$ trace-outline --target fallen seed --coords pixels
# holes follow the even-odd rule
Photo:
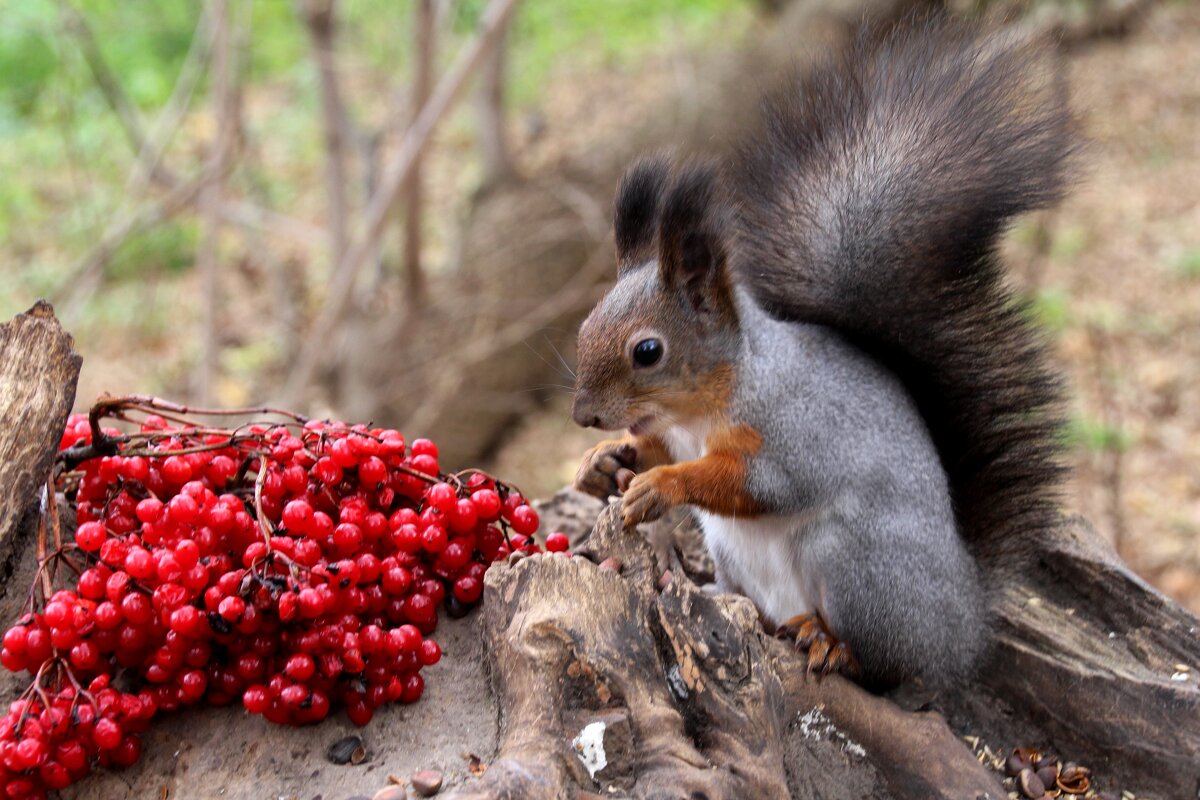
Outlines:
[[[1036,773],[1038,777],[1046,787],[1055,787],[1059,774],[1057,768],[1053,766],[1048,766],[1038,769]]]
[[[1090,788],[1090,771],[1073,763],[1068,763],[1064,767],[1055,783],[1062,791],[1072,795],[1079,795],[1086,794]]]
[[[1017,787],[1023,795],[1031,800],[1040,800],[1046,793],[1046,789],[1045,785],[1035,772],[1031,768],[1026,768],[1017,776],[1016,783]]]
[[[1021,749],[1016,749],[1008,757],[1005,762],[1005,774],[1010,777],[1015,777],[1032,765],[1027,756],[1025,751]]]
[[[338,765],[352,764],[357,765],[366,760],[366,751],[360,736],[350,735],[336,741],[328,747],[326,755],[329,761]]]
[[[407,793],[402,785],[391,785],[380,790],[373,795],[372,800],[407,800]]]
[[[424,797],[429,797],[437,794],[442,786],[443,776],[441,772],[434,770],[422,770],[414,773],[410,776],[410,784],[417,793]]]

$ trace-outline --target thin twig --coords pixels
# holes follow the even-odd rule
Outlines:
[[[325,143],[326,214],[328,219],[330,263],[336,265],[345,253],[348,238],[346,189],[347,183],[345,135],[348,129],[347,113],[338,79],[335,51],[336,25],[335,0],[303,0],[303,15],[317,69],[320,89],[322,131]]]
[[[403,251],[404,299],[410,314],[423,304],[426,290],[421,257],[422,242],[421,225],[423,199],[421,166],[419,161],[413,165],[403,189]],[[411,97],[415,123],[416,113],[428,103],[436,43],[435,12],[434,0],[419,0],[413,5],[417,16],[415,49],[416,55]]]
[[[214,166],[212,179],[205,184],[200,197],[200,207],[203,227],[198,246],[196,264],[203,284],[200,326],[201,358],[194,376],[194,394],[200,402],[207,403],[211,400],[219,364],[220,352],[217,317],[221,302],[220,269],[220,246],[222,222],[220,208],[225,173],[230,165],[236,137],[234,77],[236,73],[233,50],[228,0],[210,0],[208,17],[211,21],[213,48],[210,96],[216,132],[210,159]]]
[[[453,105],[515,8],[518,0],[491,0],[481,16],[479,32],[438,84],[432,95],[405,136],[396,160],[387,171],[379,189],[365,211],[365,233],[345,254],[330,281],[330,292],[304,343],[283,394],[288,401],[296,397],[311,381],[322,360],[333,332],[340,321],[354,290],[360,268],[377,245],[399,192],[428,143],[433,131]]]
[[[53,584],[49,572],[46,568],[47,556],[47,513],[44,507],[39,515],[37,530],[36,552],[38,563],[38,569],[41,580],[44,600],[48,601],[53,594]],[[43,492],[43,502],[49,502],[49,500]]]

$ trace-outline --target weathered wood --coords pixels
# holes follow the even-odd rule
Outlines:
[[[672,521],[664,556],[661,528],[647,537],[619,530],[614,505],[603,511],[591,537],[580,536],[587,517],[601,508],[595,501],[565,491],[541,508],[547,523],[567,531],[583,558],[537,557],[489,571],[482,624],[501,721],[501,743],[488,774],[462,788],[456,797],[585,797],[1002,798],[1008,795],[996,772],[980,764],[961,737],[978,737],[996,753],[1030,745],[1092,767],[1097,788],[1160,798],[1193,797],[1200,782],[1200,691],[1193,671],[1200,662],[1196,619],[1131,574],[1083,523],[1069,519],[1026,577],[1003,596],[992,653],[974,683],[935,697],[912,685],[879,697],[839,678],[812,680],[789,645],[766,637],[748,600],[699,590],[685,575],[676,548],[698,534],[693,525]],[[591,777],[570,745],[594,721],[606,724],[602,741],[608,765]],[[621,573],[595,565],[608,559],[619,562]]]
[[[1007,704],[1024,724],[1024,741],[1064,753],[1142,794],[1167,798],[1199,796],[1200,780],[1200,620],[1133,574],[1085,521],[1072,518],[1061,527],[1057,538],[1047,542],[1022,583],[1010,587],[1000,602],[992,655],[979,684],[945,701],[946,708],[976,732],[996,738],[1010,723],[997,708]]]
[[[74,401],[76,386],[82,359],[73,349],[73,339],[61,328],[49,303],[39,302],[28,311],[0,325],[0,492],[0,573],[0,595],[4,591],[16,556],[20,554],[25,535],[34,528],[30,521],[37,510],[40,491],[48,476],[57,446]]]

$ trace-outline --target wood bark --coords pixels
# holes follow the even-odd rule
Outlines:
[[[39,507],[38,503],[75,397],[75,390],[82,359],[74,350],[73,340],[59,325],[49,304],[40,301],[28,311],[0,325],[0,576],[0,596],[4,592],[16,558],[21,554]]]
[[[619,504],[604,509],[594,530],[578,547],[576,559],[552,554],[528,558],[488,571],[482,625],[500,713],[501,742],[486,774],[454,791],[454,798],[773,798],[1005,798],[1009,790],[996,770],[981,763],[962,737],[990,743],[995,752],[1032,745],[1092,768],[1099,789],[1136,791],[1136,797],[1193,797],[1200,782],[1200,695],[1193,670],[1200,660],[1196,618],[1129,573],[1083,521],[1068,519],[1027,576],[1001,596],[992,654],[975,681],[952,693],[932,697],[912,685],[880,697],[840,678],[812,679],[791,647],[764,634],[752,605],[742,597],[710,594],[693,583],[670,545],[665,560],[648,537],[620,528]],[[591,774],[576,744],[585,727],[602,722],[603,767]],[[577,525],[590,501],[566,496],[545,510],[555,526],[572,524],[555,506],[567,505]],[[675,522],[668,538],[677,542],[697,535]]]

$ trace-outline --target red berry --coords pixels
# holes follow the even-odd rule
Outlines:
[[[271,703],[270,695],[266,687],[259,685],[255,685],[247,688],[243,694],[242,698],[244,706],[248,712],[256,714],[261,714],[267,711]]]
[[[305,500],[296,498],[285,505],[282,512],[282,523],[289,531],[294,533],[305,534],[311,531],[314,515],[313,507]]]
[[[480,489],[472,493],[471,500],[475,506],[479,521],[492,522],[499,518],[501,511],[501,502],[498,494],[493,489]]]
[[[285,674],[290,678],[298,682],[305,682],[315,674],[315,663],[309,655],[300,653],[290,657],[286,663],[284,670]]]
[[[118,746],[122,738],[122,731],[120,725],[112,719],[102,718],[96,722],[92,732],[92,738],[98,748],[102,750],[109,750]]]
[[[422,545],[426,551],[434,554],[439,553],[444,550],[448,542],[445,529],[437,525],[429,525],[422,534]]]
[[[510,521],[514,531],[520,534],[528,536],[537,530],[539,523],[539,518],[537,512],[530,505],[520,505],[513,509]]]
[[[441,650],[438,644],[431,639],[427,639],[422,642],[418,652],[418,656],[421,663],[426,666],[431,666],[437,663],[441,657]]]
[[[388,470],[384,461],[376,456],[369,456],[358,466],[359,481],[368,488],[374,489],[387,480]]]
[[[464,576],[457,579],[454,584],[453,589],[454,596],[461,602],[468,605],[472,605],[480,599],[482,592],[482,582],[476,578],[468,576]]]
[[[100,522],[92,521],[81,524],[76,531],[76,542],[81,549],[91,553],[99,550],[107,537],[104,527]]]
[[[558,532],[550,533],[546,538],[546,550],[550,552],[565,552],[569,547],[569,540],[565,533]]]

